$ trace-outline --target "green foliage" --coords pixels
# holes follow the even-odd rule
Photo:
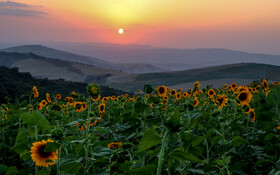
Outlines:
[[[272,174],[277,174],[280,168],[280,144],[279,95],[280,89],[276,86],[271,85],[263,91],[262,85],[258,85],[259,91],[252,89],[252,97],[247,107],[252,113],[246,113],[245,108],[236,102],[237,91],[233,92],[222,89],[214,89],[217,95],[227,95],[227,101],[223,107],[219,107],[220,103],[216,97],[209,98],[206,90],[199,95],[190,94],[184,97],[182,91],[180,99],[167,93],[168,99],[157,95],[157,91],[153,91],[148,95],[139,95],[132,97],[126,95],[110,97],[96,101],[79,94],[73,96],[73,105],[66,101],[56,99],[52,96],[52,102],[48,101],[42,108],[37,108],[42,99],[24,100],[0,105],[0,128],[1,134],[0,141],[0,173],[5,174],[37,174],[154,174]],[[31,150],[38,149],[38,145],[43,144],[42,140],[49,141],[40,148],[40,154],[47,156],[51,153],[57,154],[57,158],[45,160],[45,163],[55,163],[47,167],[35,167],[35,163],[31,156]],[[105,113],[99,110],[100,103],[105,105]],[[195,99],[199,101],[197,106],[192,105]],[[78,103],[83,104],[83,108],[79,109],[82,105],[76,107]],[[256,114],[256,118],[251,114]]]
[[[161,138],[160,137],[154,128],[152,128],[150,129],[144,133],[142,140],[141,140],[139,152],[144,151],[156,145],[161,142]]]

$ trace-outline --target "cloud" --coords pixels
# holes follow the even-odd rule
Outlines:
[[[46,14],[46,12],[42,11],[41,10],[42,6],[33,6],[28,4],[17,2],[6,0],[8,1],[4,1],[0,2],[0,16],[22,16],[26,17],[39,16]],[[37,9],[40,8],[40,10]]]
[[[46,12],[33,10],[23,9],[1,9],[0,7],[0,15],[7,16],[39,16],[47,13],[44,13]]]
[[[30,7],[30,5],[23,3],[15,2],[11,1],[7,0],[9,1],[0,2],[0,7]]]

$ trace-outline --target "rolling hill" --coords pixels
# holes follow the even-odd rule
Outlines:
[[[276,65],[280,66],[280,55],[257,54],[253,53],[249,53],[241,51],[230,50],[221,48],[210,48],[188,49],[165,48],[161,48],[144,45],[124,45],[101,43],[59,43],[55,42],[49,43],[45,42],[46,45],[80,54],[101,58],[107,61],[115,63],[130,63],[151,64],[162,69],[175,71],[206,67],[211,66],[221,65],[228,64],[234,64],[244,62],[250,62]]]
[[[160,73],[154,73],[144,74],[138,75],[134,77],[133,81],[124,82],[115,84],[117,83],[110,84],[110,86],[118,89],[122,89],[136,91],[137,88],[142,87],[146,84],[150,84],[154,86],[165,85],[171,88],[191,88],[195,81],[206,82],[202,85],[213,85],[216,87],[220,87],[225,83],[238,82],[239,85],[248,83],[254,80],[261,80],[263,77],[269,80],[273,80],[280,81],[280,66],[269,65],[265,64],[247,63],[239,63],[237,64],[232,64],[226,65],[216,66],[180,71]]]
[[[31,76],[30,73],[23,73],[19,72],[17,68],[8,68],[0,65],[0,102],[5,104],[9,98],[14,102],[16,98],[21,98],[21,100],[26,99],[24,100],[29,100],[29,96],[23,96],[30,93],[33,86],[36,86],[39,92],[39,99],[45,99],[45,93],[49,93],[52,95],[59,93],[62,95],[62,101],[65,97],[70,95],[72,91],[83,94],[83,95],[87,96],[86,88],[88,84],[77,82],[72,82],[61,80],[57,80],[37,79]],[[106,86],[101,86],[101,96],[109,96],[113,95],[117,96],[127,93],[122,91],[121,91],[110,88]]]
[[[134,63],[128,64],[117,64],[102,60],[94,57],[84,56],[79,55],[69,52],[62,51],[60,50],[47,47],[40,45],[25,45],[21,46],[17,46],[4,49],[0,50],[2,51],[9,52],[28,53],[32,53],[49,58],[58,59],[68,61],[81,63],[89,65],[92,65],[101,68],[117,70],[129,73],[133,73],[137,74],[142,73],[161,72],[165,71],[164,70],[152,65],[139,63],[135,64]]]
[[[109,69],[102,68],[94,66],[75,62],[65,61],[57,59],[51,59],[31,53],[16,53],[0,52],[0,65],[8,67],[18,67],[20,72],[29,72],[33,76],[38,78],[59,79],[64,79],[69,81],[84,82],[88,83],[95,82],[101,84],[107,84],[107,78],[111,82],[117,83],[121,81],[125,81],[129,80],[131,75],[120,71]]]

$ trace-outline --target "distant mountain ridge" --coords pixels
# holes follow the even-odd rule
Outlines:
[[[220,48],[209,48],[187,49],[165,48],[154,47],[145,45],[121,45],[117,44],[95,43],[55,43],[57,42],[47,43],[47,42],[43,44],[68,51],[70,50],[75,53],[90,56],[98,57],[110,62],[119,63],[132,63],[151,64],[157,67],[167,70],[172,70],[174,71],[191,69],[212,66],[228,64],[233,64],[243,62],[250,62],[267,64],[280,65],[280,55],[274,55],[251,53]]]
[[[22,46],[17,46],[4,49],[2,49],[2,51],[9,52],[28,53],[32,53],[43,56],[47,58],[59,59],[67,61],[76,62],[91,65],[102,68],[109,69],[118,70],[129,73],[137,73],[135,74],[141,73],[160,72],[164,71],[164,70],[151,65],[145,64],[116,64],[93,57],[83,56],[79,55],[69,52],[62,51],[57,49],[50,48],[42,45],[24,45]],[[135,66],[135,69],[130,68]]]
[[[0,66],[5,66],[10,68],[15,67],[19,68],[19,72],[29,72],[33,76],[38,78],[59,79],[64,79],[70,81],[82,82],[91,83],[93,82],[101,84],[107,84],[107,81],[114,82],[115,77],[118,82],[128,80],[131,75],[120,71],[109,69],[102,68],[90,65],[80,63],[48,58],[31,53],[21,53],[13,52],[15,53],[4,52],[0,51]]]

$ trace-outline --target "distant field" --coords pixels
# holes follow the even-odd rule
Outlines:
[[[214,85],[212,86],[215,88],[220,88],[225,84],[229,85],[233,83],[234,82],[239,86],[247,84],[245,85],[247,85],[251,82],[255,80],[253,79],[214,79],[212,80],[206,80],[200,81],[201,87],[202,88],[206,88],[208,84],[208,86]],[[186,89],[193,88],[193,86],[194,82],[186,82],[188,83],[183,83],[172,86],[169,86],[170,89],[180,89],[178,88]]]

